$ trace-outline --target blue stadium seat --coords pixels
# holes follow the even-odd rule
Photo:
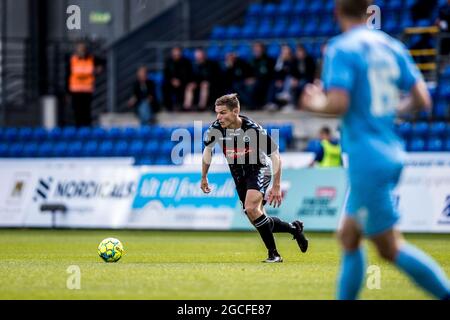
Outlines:
[[[269,44],[267,48],[267,54],[271,57],[276,59],[280,53],[281,49],[280,44],[277,42],[273,42]]]
[[[412,135],[415,137],[425,137],[427,134],[429,130],[429,126],[428,123],[424,122],[417,122],[412,128]]]
[[[144,154],[147,156],[153,156],[158,152],[159,148],[159,146],[158,141],[150,141],[146,143],[144,147]]]
[[[4,158],[7,157],[8,151],[8,144],[3,142],[0,142],[0,158]]]
[[[445,142],[444,150],[447,151],[449,151],[450,153],[450,138],[447,138],[447,140]]]
[[[302,22],[299,20],[294,20],[287,28],[287,36],[291,38],[302,36]]]
[[[282,38],[287,36],[288,34],[288,24],[286,20],[285,19],[281,19],[275,23],[271,31],[270,36],[274,38]]]
[[[98,150],[98,156],[101,157],[108,157],[113,156],[113,142],[111,141],[105,141],[101,143]]]
[[[41,142],[45,140],[46,140],[47,136],[47,130],[41,127],[37,128],[35,128],[32,133],[31,140],[37,142]]]
[[[69,144],[66,153],[67,151],[67,157],[81,157],[82,155],[82,153],[83,145],[81,141],[76,141]]]
[[[155,165],[172,165],[172,161],[171,161],[170,157],[168,157],[164,155],[161,155],[157,157],[154,162]]]
[[[442,119],[447,117],[449,113],[449,106],[450,104],[442,100],[438,100],[436,104],[433,105],[433,108],[432,113],[434,118],[437,119]]]
[[[295,15],[301,15],[305,14],[308,8],[307,1],[297,1],[297,2],[294,6],[294,7],[293,11]]]
[[[310,18],[312,19],[308,19],[304,27],[304,29],[303,33],[307,36],[312,36],[316,35],[316,30],[318,29],[319,25],[319,20],[315,18]]]
[[[247,14],[248,16],[252,16],[256,17],[261,15],[263,10],[263,6],[259,3],[253,3],[248,7]]]
[[[89,141],[83,145],[81,152],[81,156],[86,157],[96,157],[98,154],[98,142],[96,141]]]
[[[129,155],[128,153],[129,143],[125,140],[120,140],[116,142],[113,147],[113,156],[118,157],[124,157]]]
[[[444,144],[442,139],[438,138],[432,138],[428,140],[427,145],[426,147],[427,151],[437,152],[445,150],[444,149]]]
[[[231,40],[238,39],[240,35],[241,31],[241,30],[238,26],[232,25],[227,27],[225,35],[225,39]]]
[[[443,122],[437,122],[431,124],[429,130],[429,136],[432,137],[442,137],[445,135],[446,131],[446,124]]]
[[[23,152],[24,144],[21,142],[18,142],[10,144],[8,151],[7,156],[13,158],[18,158],[23,157]]]
[[[171,137],[170,136],[164,127],[158,126],[154,126],[152,130],[152,138],[158,140],[162,140],[167,137]]]
[[[69,144],[66,142],[59,142],[55,144],[52,149],[51,154],[52,157],[59,157],[57,158],[67,157],[68,155],[68,147],[70,143],[69,141]]]
[[[137,140],[141,140],[148,141],[150,138],[151,140],[152,130],[151,126],[147,125],[143,125],[145,126],[142,126],[137,129],[137,134],[136,138]]]
[[[52,142],[47,141],[39,145],[37,153],[37,156],[42,158],[46,158],[51,157],[52,148],[53,146]]]
[[[62,129],[58,127],[54,127],[56,128],[53,128],[47,132],[47,139],[54,142],[59,141],[61,140],[62,136]]]
[[[265,24],[262,24],[258,27],[257,32],[256,34],[258,38],[265,39],[263,38],[268,38],[272,31],[272,25],[267,23],[263,23]]]
[[[220,48],[218,45],[214,44],[211,44],[206,50],[207,55],[210,59],[215,60],[219,60],[220,58]]]
[[[128,127],[123,130],[122,138],[128,141],[130,141],[138,138],[139,136],[139,130],[136,128],[132,127]]]
[[[293,137],[293,125],[291,124],[286,124],[281,127],[281,134],[288,142],[292,141]]]
[[[322,36],[329,36],[333,34],[334,32],[334,25],[332,21],[326,20],[322,20],[319,24],[317,29],[316,34]]]
[[[418,1],[416,0],[405,0],[405,4],[404,5],[407,9],[411,9],[411,7]]]
[[[135,165],[153,165],[154,163],[154,158],[150,156],[145,156],[141,157],[135,158]]]
[[[412,126],[410,122],[401,122],[398,127],[398,131],[399,135],[405,139],[409,138],[412,132]]]
[[[401,9],[403,5],[402,0],[388,0],[385,5],[385,9],[398,10],[400,10]]]
[[[144,156],[144,145],[143,141],[137,140],[136,140],[131,143],[129,151],[129,155],[136,158]]]
[[[248,60],[251,58],[252,54],[252,50],[249,44],[243,43],[244,44],[240,44],[236,49],[236,52],[239,57],[243,59]]]
[[[171,141],[166,141],[161,145],[160,150],[161,154],[167,155],[171,156],[170,155],[174,146],[174,143]]]
[[[9,127],[4,130],[4,137],[5,141],[10,142],[14,142],[18,140],[18,129],[14,127]]]
[[[184,48],[183,51],[183,56],[189,60],[192,61],[194,60],[194,50],[196,49],[190,48]]]
[[[91,139],[92,137],[92,129],[89,127],[82,127],[77,130],[76,136],[75,138],[80,141],[87,141]]]
[[[307,9],[310,14],[318,14],[319,12],[324,10],[324,4],[322,1],[318,0],[314,1],[312,1]]]
[[[71,127],[66,127],[62,129],[61,138],[65,141],[72,141],[76,138],[77,132],[77,128],[75,127],[69,126]]]
[[[278,10],[278,6],[272,3],[268,3],[264,5],[262,11],[262,15],[266,17],[273,17],[277,14]]]
[[[121,128],[115,127],[113,127],[108,130],[107,129],[106,135],[106,139],[113,141],[121,139],[122,135],[122,131]]]
[[[107,132],[104,128],[100,127],[96,127],[92,129],[91,134],[91,138],[92,140],[101,141],[107,138]]]
[[[221,40],[225,39],[226,33],[226,28],[222,26],[216,26],[214,27],[213,27],[210,38],[213,40]]]
[[[285,152],[287,149],[287,143],[285,139],[281,137],[280,136],[279,145],[279,151],[281,152]]]
[[[20,128],[18,132],[18,140],[24,142],[28,142],[30,141],[32,137],[33,129],[28,127],[23,127],[25,128]]]
[[[421,152],[425,150],[425,141],[422,139],[418,138],[414,138],[413,140],[412,138],[407,146],[408,147],[408,151],[415,152]]]
[[[278,6],[277,15],[279,17],[289,17],[292,13],[294,9],[294,6],[292,2],[283,2]]]
[[[246,39],[253,39],[257,37],[257,29],[258,29],[256,24],[247,24],[242,28],[241,37],[239,38]]]
[[[316,152],[320,149],[321,143],[319,139],[313,139],[309,141],[305,150],[307,152]]]

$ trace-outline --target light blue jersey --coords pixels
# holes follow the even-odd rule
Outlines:
[[[349,96],[349,108],[343,117],[342,130],[343,149],[349,156],[349,175],[351,190],[348,205],[349,214],[361,214],[366,233],[373,234],[391,227],[398,219],[398,215],[395,211],[391,202],[390,195],[398,180],[402,167],[404,155],[401,139],[395,134],[393,124],[402,91],[408,92],[417,81],[421,79],[421,75],[403,44],[381,31],[368,29],[364,24],[350,30],[334,38],[328,43],[325,55],[322,78],[325,90],[336,89],[345,90]]]

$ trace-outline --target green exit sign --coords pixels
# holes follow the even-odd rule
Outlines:
[[[111,13],[109,12],[104,12],[92,11],[94,12],[90,12],[89,19],[90,23],[93,24],[108,24],[111,20]]]

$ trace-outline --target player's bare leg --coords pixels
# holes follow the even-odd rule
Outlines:
[[[202,110],[206,109],[209,97],[209,93],[210,87],[209,82],[205,81],[202,81],[200,85],[199,102],[199,108]]]
[[[248,190],[246,194],[245,203],[244,205],[246,213],[250,221],[255,227],[258,231],[268,251],[268,258],[264,262],[272,263],[273,262],[282,262],[282,258],[277,251],[274,237],[272,231],[272,225],[271,220],[261,209],[263,200],[263,196],[261,192],[257,190]]]

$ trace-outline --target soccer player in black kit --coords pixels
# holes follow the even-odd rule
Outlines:
[[[218,119],[209,127],[204,140],[205,147],[203,156],[201,188],[205,194],[211,191],[208,184],[207,174],[211,163],[213,147],[218,142],[226,158],[245,212],[248,218],[258,231],[268,251],[268,258],[262,262],[272,263],[284,261],[277,250],[273,233],[288,233],[292,234],[302,252],[306,252],[308,247],[308,241],[303,232],[303,223],[298,220],[288,224],[277,217],[267,216],[264,208],[266,191],[268,193],[267,202],[275,207],[279,207],[282,201],[281,190],[281,163],[278,146],[262,127],[247,117],[240,115],[240,105],[236,94],[230,94],[218,98],[215,103],[215,111]],[[274,180],[272,188],[268,190],[273,170]],[[269,156],[272,163],[272,171],[268,161]]]

